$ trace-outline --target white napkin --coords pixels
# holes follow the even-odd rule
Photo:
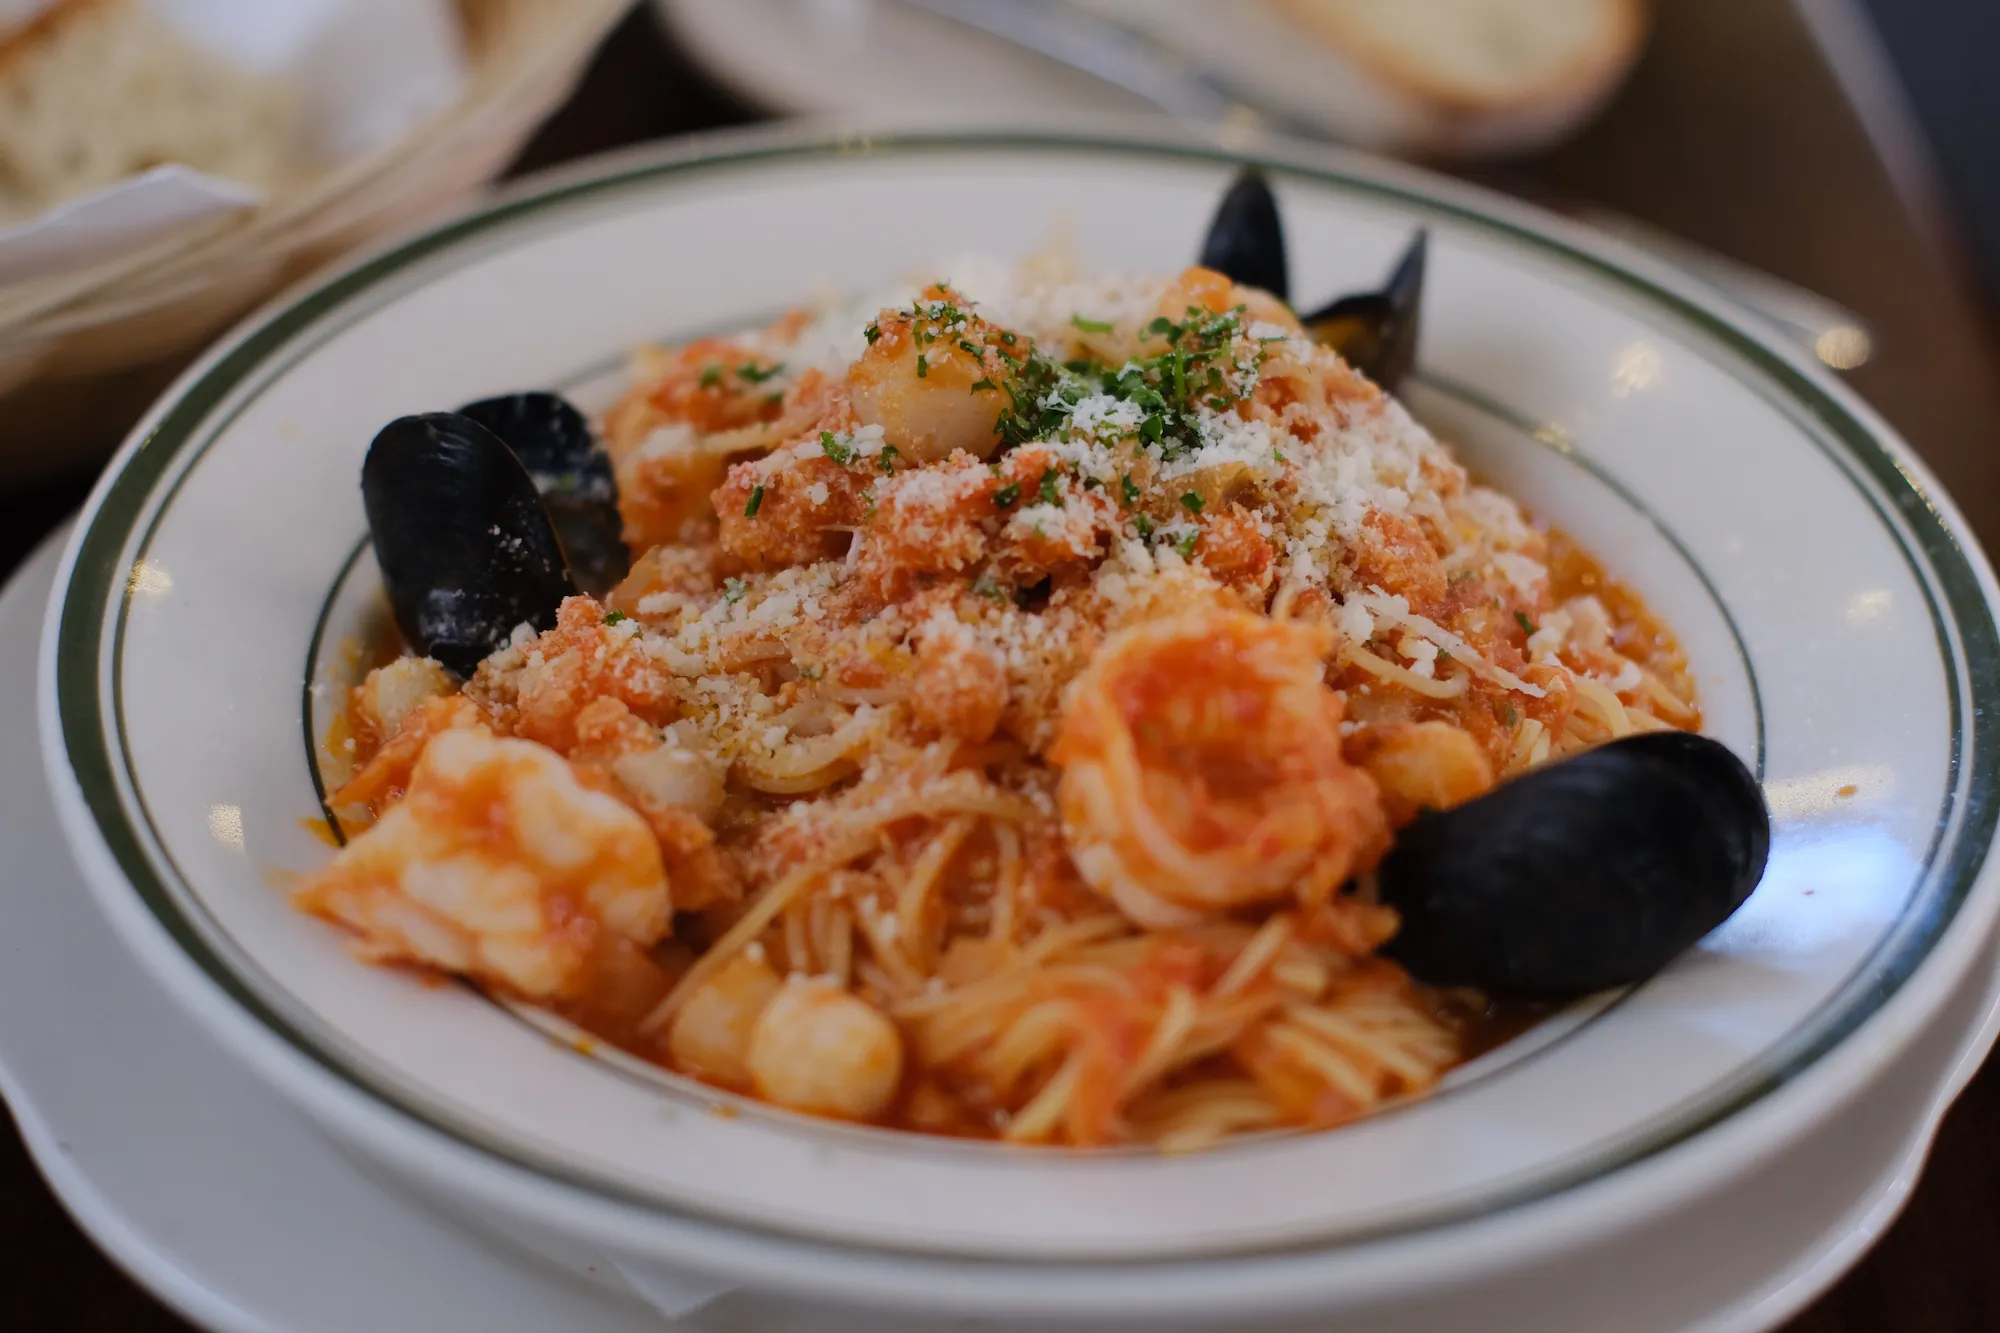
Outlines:
[[[253,73],[287,79],[299,97],[307,150],[320,166],[332,166],[389,144],[460,97],[467,79],[461,36],[451,0],[144,0],[154,13],[194,45]],[[131,252],[175,229],[262,203],[261,189],[172,164],[66,202],[33,219],[0,231],[0,284],[49,276]],[[33,17],[52,0],[0,0],[0,31]]]

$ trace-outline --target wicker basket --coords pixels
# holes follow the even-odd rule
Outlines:
[[[589,57],[631,0],[459,0],[470,66],[469,87],[458,103],[397,143],[310,180],[262,205],[83,270],[0,288],[0,487],[75,468],[101,453],[192,350],[277,288],[347,248],[450,211],[507,165],[539,123],[568,96]]]

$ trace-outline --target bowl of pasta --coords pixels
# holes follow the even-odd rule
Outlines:
[[[170,991],[341,1142],[456,1213],[575,1268],[598,1265],[663,1309],[810,1310],[878,1329],[937,1315],[1195,1328],[1438,1300],[1440,1253],[1465,1285],[1681,1215],[1832,1119],[1935,1023],[1989,949],[1995,912],[1992,576],[1953,509],[1893,433],[1848,393],[1668,270],[1535,212],[1401,167],[1278,145],[1233,153],[1147,129],[759,133],[613,159],[546,179],[288,293],[191,369],[134,435],[84,514],[49,614],[42,703],[45,750],[67,830],[105,911]]]

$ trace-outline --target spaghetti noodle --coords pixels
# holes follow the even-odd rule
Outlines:
[[[1210,272],[1087,282],[1044,265],[1018,275],[982,266],[869,317],[793,315],[758,333],[641,353],[632,388],[603,420],[635,566],[606,599],[570,598],[547,634],[524,629],[462,685],[413,657],[383,665],[352,694],[356,768],[334,798],[359,835],[299,891],[298,904],[353,931],[367,957],[433,966],[555,1010],[668,1069],[809,1113],[1016,1143],[1202,1145],[1248,1131],[1334,1125],[1428,1090],[1476,1043],[1476,999],[1430,993],[1379,954],[1398,921],[1368,894],[1369,871],[1417,812],[1466,800],[1524,769],[1632,731],[1696,725],[1691,677],[1669,634],[1580,550],[1468,475],[1401,406],[1307,336],[1283,306]]]

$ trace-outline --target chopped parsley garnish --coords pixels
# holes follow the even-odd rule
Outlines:
[[[1511,728],[1518,723],[1518,715],[1514,707],[1509,703],[1504,706],[1503,717],[1504,724]]]
[[[1196,543],[1200,535],[1198,529],[1186,533],[1175,542],[1175,549],[1184,559],[1191,558]]]
[[[997,391],[999,387],[996,382],[989,377],[983,377],[971,385],[970,392],[976,393],[983,391]]]
[[[1084,490],[1088,491],[1099,488],[1103,483],[1096,476],[1086,476],[1081,483]]]
[[[920,352],[916,359],[916,373],[918,378],[927,378],[928,370],[928,365],[926,355]]]
[[[995,582],[991,569],[982,571],[972,586],[972,591],[981,596],[992,600],[1005,602],[1008,594]]]
[[[613,610],[604,616],[603,624],[608,627],[621,623],[629,619],[627,614],[619,610]]]
[[[744,580],[739,577],[730,577],[725,580],[724,587],[724,598],[726,603],[733,604],[741,601],[746,594],[747,588]]]
[[[746,518],[753,518],[757,515],[765,495],[765,487],[761,484],[754,487],[751,492],[743,512]]]
[[[1535,626],[1525,613],[1517,610],[1513,615],[1523,632],[1531,636],[1537,632]]]
[[[1082,314],[1072,315],[1070,323],[1080,331],[1093,334],[1107,334],[1113,332],[1114,326],[1111,322],[1086,319]]]
[[[1138,514],[1134,521],[1135,529],[1142,541],[1150,541],[1153,533],[1153,526],[1149,518],[1144,514]]]
[[[1198,493],[1190,491],[1181,495],[1180,500],[1181,505],[1191,513],[1198,515],[1203,511],[1204,501]]]
[[[1018,482],[1011,482],[994,492],[993,499],[996,507],[1003,509],[1011,507],[1020,497],[1022,488]]]
[[[881,336],[881,331],[878,323],[871,323],[864,329],[864,335],[869,345],[875,344]]]
[[[1128,432],[1139,452],[1157,445],[1164,461],[1172,461],[1206,444],[1200,417],[1203,412],[1228,410],[1239,404],[1255,365],[1237,358],[1242,310],[1218,314],[1191,306],[1184,321],[1156,318],[1147,331],[1168,342],[1164,352],[1112,366],[1085,358],[1060,364],[1030,344],[1020,348],[1017,336],[1002,331],[996,349],[1010,371],[1003,384],[982,379],[973,389],[1002,388],[1010,398],[995,424],[1005,449],[1060,436],[1080,402],[1099,395],[1113,397],[1137,412],[1119,417],[1123,433]],[[1113,325],[1077,314],[1070,322],[1081,331],[1109,331]]]
[[[1081,380],[1065,379],[1065,372],[1045,355],[1031,347],[1024,358],[1007,357],[1015,373],[1005,386],[1010,402],[997,419],[996,426],[1004,445],[1010,448],[1035,439],[1045,438],[1062,426],[1075,402],[1080,400],[1087,391]]]
[[[1273,454],[1274,460],[1281,465],[1288,464],[1288,459],[1281,451],[1274,449]]]
[[[723,369],[717,365],[710,365],[701,372],[699,384],[705,388],[712,388],[721,386],[723,376]]]
[[[1121,507],[1130,508],[1137,504],[1141,494],[1140,490],[1132,480],[1129,473],[1121,474],[1120,481]]]
[[[1041,500],[1049,504],[1060,504],[1062,499],[1061,492],[1061,475],[1057,469],[1051,468],[1045,470],[1038,487],[1038,493]]]
[[[750,383],[761,383],[782,373],[784,368],[782,363],[773,363],[767,367],[759,367],[752,361],[737,367],[736,372],[741,378]]]
[[[846,465],[853,459],[854,452],[851,446],[831,431],[821,431],[819,439],[820,445],[826,457],[841,465]]]
[[[885,444],[878,455],[877,464],[878,470],[885,473],[892,472],[894,460],[900,455],[898,449],[892,445]]]
[[[962,338],[957,341],[956,346],[976,359],[981,357],[981,351],[979,347],[967,339]]]

